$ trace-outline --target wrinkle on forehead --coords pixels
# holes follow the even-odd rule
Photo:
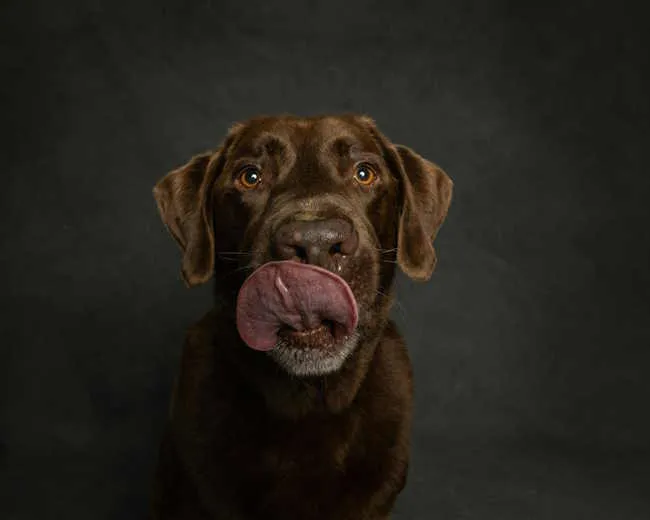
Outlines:
[[[275,132],[268,130],[264,130],[253,134],[243,135],[233,150],[233,155],[241,157],[249,157],[259,159],[265,156],[277,158],[291,163],[295,157],[295,148],[286,132],[282,133]]]
[[[279,151],[283,151],[290,147],[290,140],[287,135],[279,132],[265,130],[255,134],[255,135],[246,140],[245,149],[256,154],[260,154],[265,152],[270,153],[275,153]]]
[[[322,120],[318,126],[320,133],[320,153],[334,153],[339,156],[348,156],[353,154],[374,153],[378,153],[379,149],[372,135],[364,128],[349,121],[334,117],[329,117]]]
[[[339,139],[351,142],[357,140],[350,123],[344,121],[338,118],[332,117],[325,117],[317,122],[314,126],[314,132],[322,144],[331,144],[334,140]]]
[[[361,154],[370,152],[375,154],[380,153],[380,149],[372,135],[361,121],[351,117],[333,116],[300,117],[288,115],[254,118],[235,128],[239,135],[236,146],[236,153],[260,156],[265,152],[274,155],[282,154],[289,157],[311,151],[317,157],[329,156],[348,157],[354,153]]]

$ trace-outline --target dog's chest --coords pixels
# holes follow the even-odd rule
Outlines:
[[[349,413],[345,413],[340,416],[318,417],[307,417],[291,421],[265,417],[259,417],[251,421],[242,421],[240,425],[238,446],[231,453],[237,460],[249,463],[249,474],[258,474],[262,476],[268,472],[272,475],[282,475],[287,479],[294,473],[304,479],[311,474],[319,475],[326,471],[344,472],[350,450],[356,442],[361,422],[359,416]]]
[[[339,417],[323,419],[315,417],[292,421],[279,421],[261,417],[255,421],[242,423],[238,433],[232,432],[237,438],[237,442],[223,450],[220,467],[228,470],[225,477],[242,503],[252,510],[281,512],[287,508],[287,517],[298,518],[296,509],[307,505],[325,508],[330,501],[335,501],[344,488],[350,468],[356,464],[356,458],[360,455],[359,438],[361,418],[353,414],[343,414]]]

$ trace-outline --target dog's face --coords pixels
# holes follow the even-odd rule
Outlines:
[[[358,321],[352,334],[337,334],[333,323],[316,323],[295,329],[280,330],[276,346],[268,353],[289,372],[298,375],[325,373],[337,370],[387,307],[396,264],[413,279],[427,280],[437,263],[433,240],[449,208],[453,183],[443,171],[408,148],[390,143],[367,117],[348,115],[335,117],[298,118],[290,116],[258,118],[235,126],[217,151],[195,156],[189,163],[165,176],[153,189],[164,222],[183,251],[183,277],[188,285],[205,282],[215,273],[241,285],[248,274],[270,262],[297,262],[322,268],[344,280],[354,296]]]

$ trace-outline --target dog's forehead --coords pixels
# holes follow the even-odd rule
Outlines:
[[[238,128],[239,137],[236,148],[239,153],[249,153],[257,155],[264,149],[268,151],[280,148],[288,148],[294,151],[302,151],[309,149],[316,151],[344,154],[353,149],[378,153],[379,148],[367,124],[360,118],[353,116],[324,116],[309,118],[302,118],[291,116],[282,117],[268,117],[251,120],[242,124]]]

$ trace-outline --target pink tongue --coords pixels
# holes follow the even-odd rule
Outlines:
[[[243,284],[238,294],[236,314],[237,327],[240,335],[247,345],[256,350],[271,350],[278,340],[278,333],[281,328],[287,326],[299,331],[303,331],[316,328],[326,320],[333,324],[337,334],[348,335],[355,329],[358,319],[358,311],[356,301],[350,288],[341,277],[325,269],[315,266],[291,261],[268,262],[251,274]]]

